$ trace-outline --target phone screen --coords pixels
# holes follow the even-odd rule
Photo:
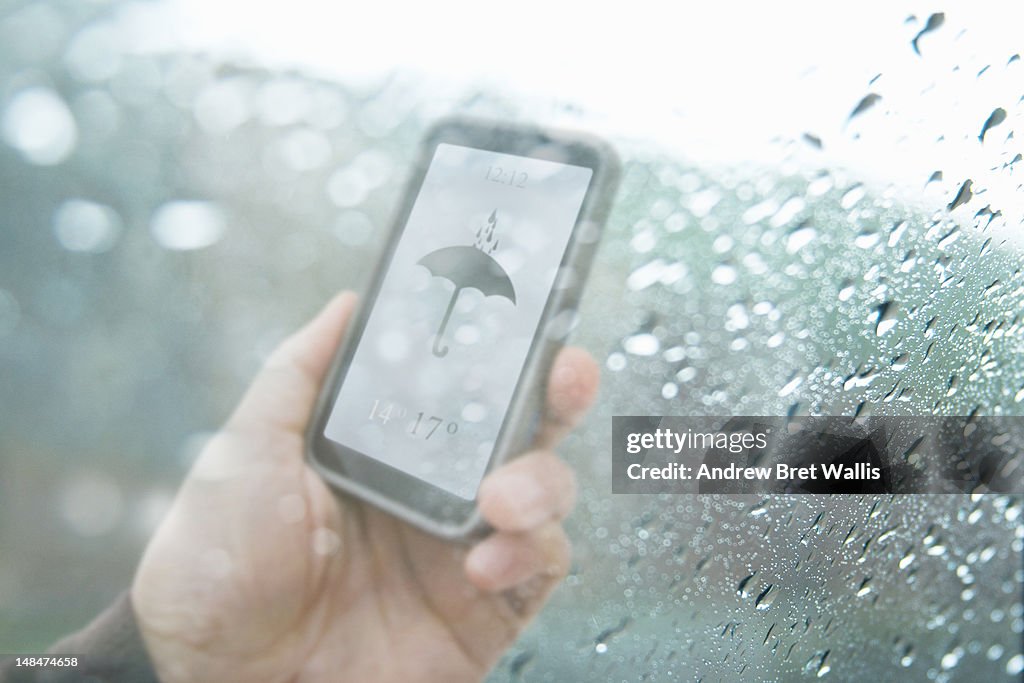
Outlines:
[[[324,430],[324,437],[468,501],[473,499],[486,470],[594,172],[586,167],[444,143],[437,145],[343,379]]]

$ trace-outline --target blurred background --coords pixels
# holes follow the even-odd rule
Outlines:
[[[613,496],[610,491],[610,415],[1021,414],[1024,407],[1021,143],[1015,134],[1024,119],[1019,6],[911,2],[826,6],[632,4],[377,2],[356,9],[305,0],[287,2],[0,1],[0,652],[35,652],[89,620],[127,586],[141,551],[206,437],[218,427],[271,348],[340,288],[361,288],[377,258],[420,135],[439,115],[461,113],[584,129],[611,140],[624,162],[623,181],[573,335],[605,368],[600,403],[564,450],[582,479],[581,505],[569,524],[576,551],[573,571],[553,602],[492,675],[494,680],[1018,680],[1024,668],[1021,496],[997,494],[873,496]]]

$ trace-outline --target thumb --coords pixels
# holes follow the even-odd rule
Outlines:
[[[280,344],[270,356],[237,407],[228,422],[228,428],[271,428],[301,435],[305,430],[322,383],[355,307],[357,298],[352,292],[343,292],[330,301],[315,318]]]

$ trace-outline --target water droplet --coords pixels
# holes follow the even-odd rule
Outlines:
[[[794,254],[799,251],[805,246],[814,240],[817,236],[817,231],[812,227],[802,227],[789,234],[786,243],[786,251],[790,254]]]
[[[242,125],[251,117],[254,85],[250,79],[242,77],[235,77],[218,80],[208,85],[200,91],[193,104],[193,114],[200,127],[209,133],[217,135],[225,134]]]
[[[840,201],[840,206],[844,209],[848,210],[852,208],[864,198],[866,194],[866,191],[863,185],[857,184],[850,188],[842,197]]]
[[[626,366],[626,358],[622,353],[616,352],[609,355],[606,361],[606,365],[611,371],[616,372],[623,370]]]
[[[870,249],[879,243],[881,237],[879,233],[875,232],[871,232],[869,233],[863,233],[857,236],[854,240],[855,246],[862,249]]]
[[[340,207],[353,207],[362,203],[372,189],[366,179],[357,168],[350,165],[333,173],[328,180],[327,187],[327,192],[334,204]]]
[[[660,343],[657,337],[650,333],[645,332],[633,335],[625,339],[623,343],[623,347],[626,352],[633,355],[648,356],[656,354],[660,348]]]
[[[775,199],[770,198],[748,208],[741,216],[741,218],[745,224],[752,225],[761,221],[775,214],[781,207]]]
[[[38,165],[55,165],[67,160],[77,143],[78,133],[75,121],[69,109],[58,93],[48,87],[31,87],[16,93],[5,110],[2,123],[3,138],[10,146],[19,151],[25,160]]]
[[[905,569],[913,563],[916,558],[916,554],[908,550],[907,552],[899,561],[898,565],[900,569]]]
[[[665,261],[659,258],[649,262],[639,267],[630,274],[626,281],[626,286],[633,291],[640,291],[656,283],[660,280],[665,268]]]
[[[944,654],[940,661],[940,665],[943,670],[949,670],[955,668],[960,662],[964,653],[963,647],[957,646]]]
[[[756,572],[754,572],[741,579],[737,586],[736,592],[741,598],[745,598],[749,597],[748,587]]]
[[[930,15],[925,25],[915,36],[912,41],[912,47],[915,53],[920,55],[919,42],[922,37],[927,34],[936,30],[942,26],[944,22],[944,13],[941,12]]]
[[[777,228],[782,227],[788,224],[800,214],[806,208],[806,203],[804,199],[800,197],[790,197],[771,218],[770,225]]]
[[[1016,654],[1007,661],[1005,668],[1006,672],[1011,675],[1018,675],[1024,672],[1024,654]]]
[[[895,302],[890,300],[883,303],[876,307],[874,318],[876,325],[875,332],[877,336],[883,336],[888,332],[896,325],[897,321],[898,306]]]
[[[823,173],[816,177],[808,184],[806,192],[807,196],[812,197],[819,197],[825,194],[834,187],[834,179],[829,173]]]
[[[741,304],[733,304],[727,309],[726,314],[725,329],[731,332],[734,331],[745,329],[749,326],[749,317],[747,314],[745,306]]]
[[[712,272],[711,279],[715,284],[724,285],[731,285],[737,280],[737,270],[732,266],[723,264],[717,266]]]
[[[678,381],[682,383],[690,382],[697,377],[697,370],[693,367],[688,366],[681,369],[677,372],[675,376]]]
[[[778,397],[784,397],[793,393],[800,385],[803,381],[803,377],[797,376],[792,379],[778,391]]]
[[[973,183],[972,179],[967,179],[961,186],[953,200],[948,204],[947,209],[951,211],[969,202],[973,197],[972,187]]]
[[[222,209],[214,202],[191,200],[178,200],[163,204],[156,210],[151,221],[150,228],[155,239],[162,247],[172,250],[193,250],[208,247],[221,239],[226,228],[226,219]]]
[[[476,344],[481,339],[481,331],[479,326],[475,324],[464,324],[458,326],[454,332],[453,337],[457,343],[464,345],[469,345]]]
[[[468,402],[461,412],[461,416],[464,421],[472,423],[478,423],[483,421],[486,417],[488,413],[487,407],[484,404],[476,402]]]
[[[702,218],[708,215],[713,208],[721,201],[722,195],[717,189],[709,188],[689,195],[687,202],[687,207],[694,216],[698,218]]]
[[[341,550],[342,542],[337,533],[325,527],[319,527],[313,531],[312,538],[312,548],[314,553],[322,556],[335,555]]]
[[[725,234],[717,236],[712,244],[712,250],[717,254],[724,254],[730,251],[735,246],[735,240],[730,236]]]
[[[881,96],[876,93],[869,93],[863,97],[854,108],[848,118],[850,120],[860,115],[874,106],[877,102],[881,100]]]
[[[296,171],[302,172],[319,168],[323,166],[330,160],[332,151],[330,141],[322,132],[312,129],[299,129],[289,132],[280,142],[281,156],[285,164]]]
[[[778,590],[773,590],[773,584],[769,584],[758,596],[755,601],[755,609],[761,611],[769,609],[776,598],[778,594]]]
[[[631,239],[630,246],[633,251],[639,254],[647,253],[654,249],[657,244],[657,236],[653,230],[647,229],[639,232]]]
[[[666,349],[663,353],[664,360],[670,363],[676,363],[686,358],[687,354],[685,349],[681,346],[673,346],[673,347]]]
[[[73,251],[98,253],[108,251],[116,242],[122,228],[121,220],[117,213],[108,206],[81,199],[69,199],[59,206],[54,215],[54,230],[58,240],[64,248]]]
[[[887,241],[887,247],[894,247],[900,240],[907,230],[909,223],[906,221],[902,221],[894,226]]]
[[[608,652],[608,642],[613,638],[621,633],[628,627],[631,622],[630,617],[624,617],[615,625],[607,628],[597,635],[595,639],[595,652],[602,654]]]
[[[281,78],[269,82],[260,87],[256,95],[256,107],[261,120],[266,124],[272,126],[283,126],[295,123],[302,119],[309,110],[311,102],[309,85],[301,80],[290,78]]]
[[[988,131],[1004,122],[1006,118],[1006,112],[1003,108],[999,107],[992,112],[984,123],[979,136],[979,141],[983,142]]]
[[[961,235],[959,229],[954,227],[951,231],[941,238],[937,243],[938,249],[945,251],[949,248],[948,247],[957,241]]]
[[[831,668],[827,661],[830,651],[831,650],[826,650],[821,656],[816,672],[816,678],[822,678],[830,672]]]

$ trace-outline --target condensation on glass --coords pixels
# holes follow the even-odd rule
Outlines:
[[[811,131],[779,140],[780,164],[703,168],[662,150],[658,140],[615,140],[624,161],[623,185],[576,324],[574,339],[599,357],[604,369],[600,403],[565,451],[580,475],[582,500],[569,525],[576,546],[573,570],[553,602],[494,672],[493,680],[1018,680],[1022,669],[1022,500],[1014,495],[820,497],[616,496],[610,495],[610,416],[617,414],[874,414],[1020,415],[1024,398],[1021,338],[1024,303],[1019,216],[990,199],[999,185],[1020,203],[1019,93],[999,93],[969,130],[948,130],[947,137],[975,137],[993,161],[972,177],[945,177],[940,167],[921,178],[919,198],[812,160],[830,142]],[[270,348],[333,291],[365,283],[419,137],[433,116],[451,110],[528,120],[543,113],[492,94],[472,92],[440,106],[407,78],[359,88],[186,56],[147,57],[124,52],[101,7],[16,2],[0,19],[0,192],[4,247],[0,252],[0,451],[0,546],[23,549],[0,558],[0,642],[37,650],[72,623],[81,623],[127,583],[142,545],[173,494],[175,483]],[[884,114],[888,101],[868,84],[852,94],[849,124]],[[912,18],[912,49],[926,60],[928,35],[950,29],[939,14]],[[1020,58],[1008,53],[982,70],[1020,70]]]

